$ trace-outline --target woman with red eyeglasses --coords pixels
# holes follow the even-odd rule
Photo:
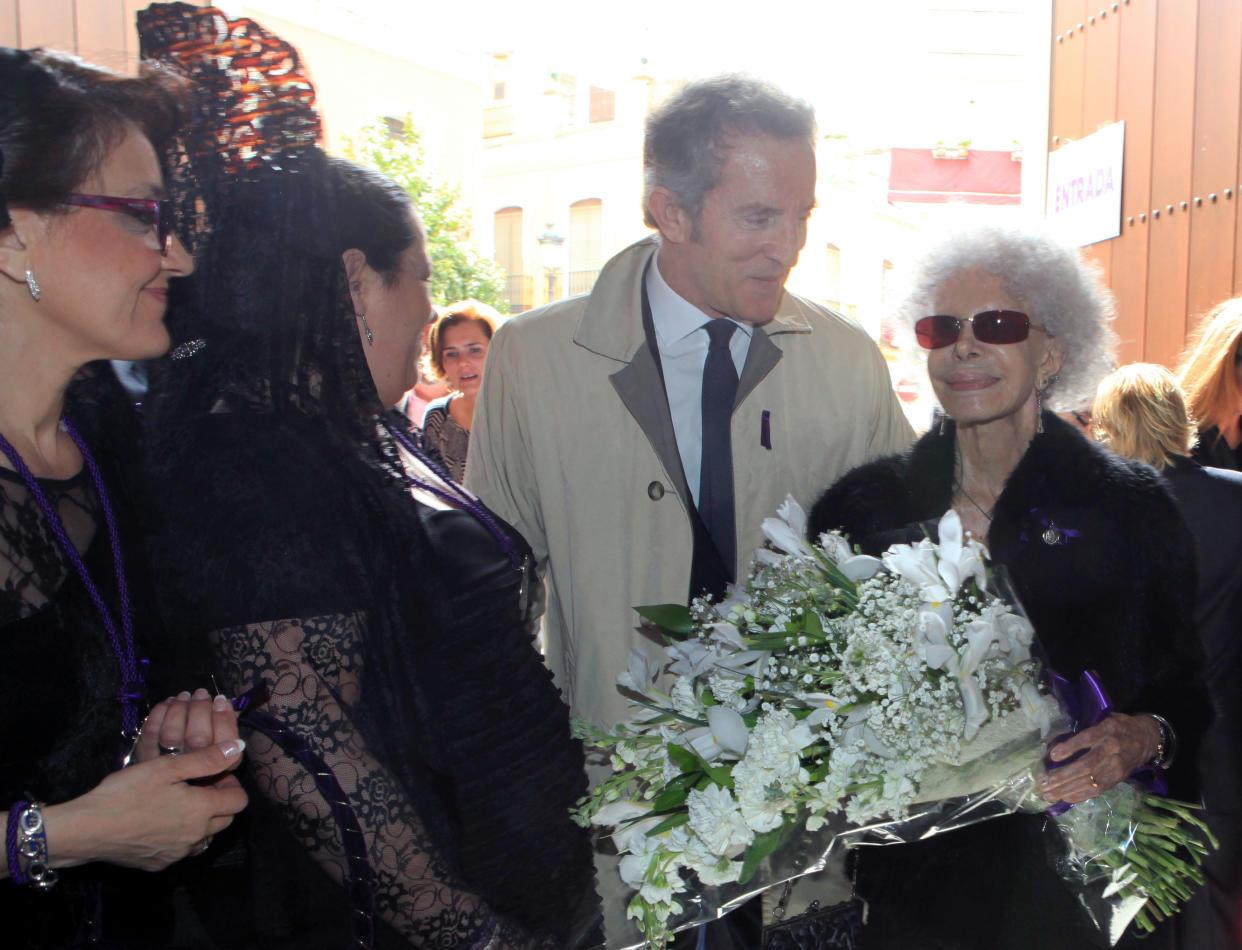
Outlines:
[[[124,869],[159,870],[205,849],[247,801],[233,775],[243,748],[229,701],[200,690],[163,701],[148,713],[144,680],[155,611],[143,566],[134,413],[106,361],[158,357],[170,344],[163,321],[171,278],[190,273],[193,261],[172,231],[156,147],[173,129],[180,113],[176,88],[164,79],[121,77],[57,54],[0,48],[0,733],[0,808],[6,811],[6,859],[0,862],[0,941],[6,948],[165,945],[154,879]]]
[[[993,567],[1001,568],[1039,635],[1048,665],[1073,681],[1087,669],[1098,671],[1117,712],[1050,750],[1055,763],[1040,788],[1047,801],[1084,802],[1148,765],[1169,766],[1174,793],[1193,794],[1194,747],[1211,714],[1201,684],[1201,659],[1192,621],[1195,584],[1193,544],[1170,495],[1150,467],[1108,453],[1054,414],[1086,405],[1112,362],[1111,300],[1095,273],[1076,252],[1038,234],[985,227],[940,241],[922,260],[901,316],[927,355],[927,371],[944,415],[907,453],[869,463],[846,475],[822,496],[810,516],[810,535],[840,527],[868,553],[879,554],[890,542],[919,540],[952,507],[968,531],[986,543]],[[864,947],[978,950],[1107,946],[1052,868],[1043,839],[1043,816],[1024,814],[989,820],[910,845],[859,849],[857,889],[871,904]],[[1142,946],[1162,946],[1159,935]]]

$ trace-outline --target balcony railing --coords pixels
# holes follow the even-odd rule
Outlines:
[[[590,292],[593,288],[599,273],[599,269],[573,271],[569,272],[569,295],[574,296]]]
[[[505,298],[509,304],[509,314],[518,314],[530,309],[534,304],[534,278],[529,275],[510,275],[506,277]]]

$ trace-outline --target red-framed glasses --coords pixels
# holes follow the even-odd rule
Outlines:
[[[101,209],[127,214],[148,226],[156,229],[161,254],[166,257],[170,248],[175,225],[173,202],[168,199],[150,199],[83,194],[74,193],[66,196],[62,203],[70,205]]]
[[[1044,332],[1042,327],[1032,325],[1028,316],[1021,312],[1009,310],[991,310],[977,314],[965,321],[952,315],[933,315],[919,319],[915,324],[915,332],[919,344],[926,349],[939,349],[953,344],[959,339],[963,322],[970,322],[974,339],[982,343],[1003,345],[1017,343],[1027,339],[1032,328]]]

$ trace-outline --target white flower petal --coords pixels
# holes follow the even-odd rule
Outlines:
[[[787,494],[784,503],[778,508],[777,515],[786,522],[799,538],[804,538],[806,534],[807,520],[805,512],[791,494]]]
[[[787,521],[776,518],[766,518],[762,523],[761,527],[765,536],[772,545],[780,551],[790,555],[799,556],[812,556],[813,552],[803,536],[790,526]]]
[[[724,749],[738,756],[744,755],[749,738],[749,732],[740,714],[731,708],[720,706],[708,707],[707,716],[711,730],[716,740]]]
[[[856,582],[870,579],[882,568],[882,560],[866,555],[854,555],[838,563],[839,570],[850,580]]]

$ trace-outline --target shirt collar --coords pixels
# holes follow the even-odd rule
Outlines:
[[[687,301],[668,285],[659,270],[659,254],[657,250],[653,265],[647,270],[646,285],[658,346],[665,348],[682,340],[701,327],[710,317],[697,307]],[[749,324],[733,321],[748,339],[754,330]]]

